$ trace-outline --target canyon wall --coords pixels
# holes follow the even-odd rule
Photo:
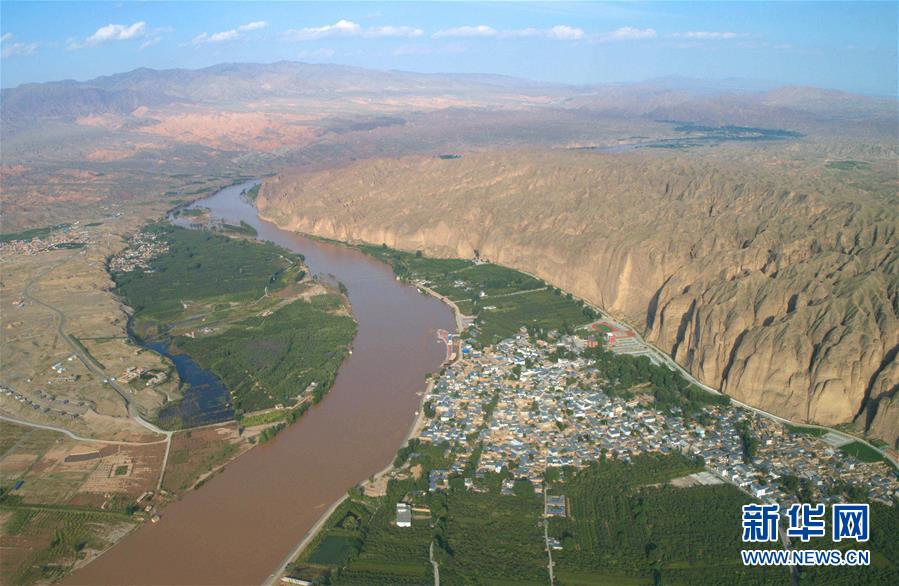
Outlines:
[[[625,154],[558,151],[550,152],[488,152],[451,159],[420,157],[361,161],[342,168],[312,173],[285,173],[265,183],[258,201],[261,214],[290,229],[340,240],[368,242],[445,257],[471,257],[475,250],[492,261],[531,272],[628,320],[700,380],[750,404],[794,420],[830,425],[847,424],[895,444],[899,433],[899,370],[895,361],[899,340],[899,215],[894,178],[879,176],[876,167],[847,172],[821,164],[795,164],[780,155],[699,157],[686,154],[637,152]]]

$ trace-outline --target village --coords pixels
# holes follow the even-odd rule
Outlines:
[[[461,343],[461,359],[447,367],[426,398],[426,412],[433,416],[418,437],[422,442],[450,445],[454,460],[448,469],[431,471],[430,491],[445,489],[451,476],[463,476],[468,490],[485,490],[478,482],[485,474],[508,469],[516,479],[528,479],[539,493],[550,470],[557,476],[563,467],[580,468],[607,457],[627,461],[641,453],[681,453],[703,458],[707,471],[684,481],[699,484],[731,483],[754,498],[783,505],[796,501],[796,482],[817,502],[846,501],[846,486],[862,490],[865,497],[891,505],[899,493],[895,472],[885,462],[864,462],[843,451],[829,438],[800,433],[734,405],[703,407],[701,423],[683,418],[676,408],[664,412],[654,409],[652,396],[638,392],[631,398],[613,397],[603,391],[605,382],[592,360],[580,356],[593,337],[551,335],[549,341],[533,339],[524,331],[482,351]],[[512,480],[502,485],[504,494],[512,494]],[[752,453],[747,455],[747,433],[752,439]],[[628,344],[626,353],[633,353],[636,348]]]
[[[88,230],[89,226],[81,226],[77,221],[71,226],[60,225],[54,232],[40,236],[36,236],[29,238],[15,239],[0,241],[0,254],[7,258],[17,255],[29,256],[52,250],[82,248],[92,243],[91,235]]]
[[[108,269],[110,273],[125,273],[139,269],[143,271],[152,272],[149,266],[151,260],[167,252],[168,248],[167,244],[154,233],[141,231],[135,234],[129,242],[129,246],[108,260]]]

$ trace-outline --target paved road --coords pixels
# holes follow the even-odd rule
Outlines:
[[[496,295],[488,295],[482,298],[484,300],[489,301],[489,300],[521,295],[546,290],[550,287],[539,287],[539,288],[517,291],[504,294]],[[453,303],[463,302],[464,301],[470,301],[470,299],[460,299],[458,300],[453,300]]]
[[[629,330],[633,331],[638,342],[645,346],[655,357],[678,372],[689,381],[707,392],[718,395],[724,395],[720,391],[701,382],[668,355],[644,339],[635,328],[623,321],[612,317],[599,308],[592,306],[599,314],[603,320],[620,325]],[[783,424],[787,424],[829,431],[849,441],[857,441],[875,450],[895,466],[899,468],[899,461],[888,453],[862,438],[831,428],[814,424],[798,423],[739,401],[728,395],[731,403]]]
[[[439,566],[438,562],[434,559],[433,552],[433,546],[434,544],[432,540],[429,547],[429,558],[433,568],[434,576],[434,586],[440,586]]]
[[[166,449],[157,486],[157,490],[161,488],[167,462],[171,446],[171,439],[173,432],[163,430],[142,418],[137,409],[127,396],[127,392],[123,389],[106,374],[102,365],[97,362],[94,358],[82,350],[81,346],[69,335],[65,332],[66,314],[58,308],[33,295],[31,290],[35,283],[78,254],[73,253],[32,276],[26,284],[23,293],[24,297],[54,313],[57,318],[57,331],[59,335],[69,346],[72,351],[92,374],[100,381],[105,381],[120,397],[124,402],[128,415],[137,423],[143,427],[157,434],[165,435]],[[54,430],[60,431],[60,427]]]
[[[553,572],[554,564],[552,559],[551,548],[549,542],[548,529],[549,519],[545,516],[547,497],[547,487],[544,483],[543,489],[544,497],[544,518],[543,522],[544,528],[544,535],[545,545],[548,556],[548,570],[550,582],[550,586],[554,586],[554,570]]]
[[[0,420],[20,425],[57,432],[65,435],[77,441],[95,443],[99,443],[113,445],[121,445],[142,446],[159,444],[168,441],[164,439],[148,442],[135,442],[111,440],[106,440],[79,436],[64,428],[41,424],[31,422],[3,415],[0,415]]]

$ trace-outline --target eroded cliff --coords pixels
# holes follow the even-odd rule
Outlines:
[[[417,157],[363,161],[325,172],[286,174],[266,182],[258,201],[262,215],[292,229],[340,240],[372,242],[439,256],[470,257],[475,250],[492,261],[531,272],[597,304],[643,328],[646,338],[667,352],[701,380],[745,402],[798,421],[852,425],[895,444],[899,432],[899,370],[895,361],[899,340],[899,218],[894,177],[879,164],[847,170],[826,161],[795,163],[796,152],[756,155],[736,149],[726,157],[642,152],[615,155],[577,152],[491,152],[450,159]]]

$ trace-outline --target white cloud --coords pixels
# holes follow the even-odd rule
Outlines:
[[[110,41],[118,41],[135,39],[143,36],[146,32],[146,23],[142,20],[129,25],[117,24],[109,24],[100,28],[84,42],[85,46],[95,46]]]
[[[232,41],[243,37],[242,32],[264,29],[269,24],[265,21],[255,21],[241,25],[233,29],[212,33],[208,33],[204,32],[197,35],[192,39],[192,44],[197,45],[208,43],[216,43]]]
[[[99,28],[89,37],[82,41],[71,39],[67,41],[69,51],[98,46],[110,42],[118,41],[143,40],[138,49],[142,50],[159,42],[163,35],[174,31],[172,27],[149,28],[143,20],[128,25],[124,24],[109,24]]]
[[[432,35],[433,38],[460,38],[464,37],[477,38],[531,38],[538,37],[556,40],[577,40],[585,38],[586,34],[582,29],[565,25],[557,25],[547,29],[530,28],[499,30],[487,25],[465,26],[439,30]]]
[[[655,38],[657,34],[653,28],[640,29],[633,27],[622,27],[613,31],[599,35],[598,40],[602,42],[615,42],[622,41],[643,40]]]
[[[406,26],[383,26],[381,27],[374,27],[367,29],[363,32],[363,36],[369,38],[413,38],[422,36],[424,33],[423,29]]]
[[[696,40],[727,40],[747,36],[745,33],[739,33],[727,31],[722,32],[714,31],[689,31],[685,32],[674,33],[670,36],[677,38],[682,38]]]
[[[13,34],[7,32],[0,36],[0,56],[5,59],[14,56],[24,56],[33,54],[39,47],[39,43],[30,43],[16,42],[10,43],[13,37]]]
[[[576,40],[584,38],[585,33],[582,29],[568,26],[566,25],[557,25],[548,30],[548,36],[553,39],[562,40]]]
[[[486,25],[478,25],[476,26],[464,26],[440,30],[431,35],[435,38],[456,37],[496,37],[500,33],[495,29]]]
[[[321,26],[287,30],[282,35],[282,39],[289,41],[307,41],[328,38],[346,38],[351,37],[374,38],[415,38],[423,35],[424,31],[420,28],[408,26],[394,26],[390,25],[365,28],[353,21],[342,19],[333,24]]]
[[[238,31],[249,31],[262,29],[268,26],[268,23],[265,21],[254,21],[238,27]]]
[[[323,38],[334,37],[342,37],[357,36],[362,33],[362,27],[353,21],[342,19],[331,25],[326,25],[318,27],[310,27],[299,29],[292,29],[285,31],[282,36],[285,40],[298,41],[314,40]]]

